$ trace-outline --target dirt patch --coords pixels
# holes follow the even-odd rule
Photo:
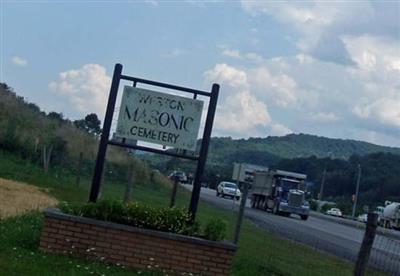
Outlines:
[[[41,210],[47,207],[56,205],[59,202],[54,198],[42,191],[37,187],[23,183],[4,179],[0,178],[0,219],[18,215],[32,210]]]

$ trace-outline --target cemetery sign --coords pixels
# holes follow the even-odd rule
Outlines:
[[[203,107],[203,101],[139,88],[129,86],[125,86],[124,88],[116,131],[116,136],[121,138],[134,139],[163,145],[181,149],[195,151]]]

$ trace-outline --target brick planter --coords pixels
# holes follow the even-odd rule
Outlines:
[[[138,268],[150,268],[176,274],[187,273],[206,275],[228,275],[234,254],[237,248],[234,244],[226,242],[215,242],[198,238],[139,228],[65,214],[57,209],[48,209],[44,211],[45,217],[40,243],[40,249],[47,252],[84,257],[89,259]]]

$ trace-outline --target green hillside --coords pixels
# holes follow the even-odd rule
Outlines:
[[[282,158],[294,158],[314,156],[319,157],[327,157],[343,159],[347,159],[353,155],[365,155],[378,152],[384,152],[400,154],[400,148],[389,147],[381,146],[361,141],[342,139],[336,139],[306,134],[291,134],[281,137],[271,136],[264,138],[258,138],[240,139],[236,140],[231,138],[213,138],[211,144],[211,156],[218,155],[221,159],[221,155],[229,156],[234,155],[248,155],[255,159],[267,160],[267,157],[261,157],[265,154],[271,157],[269,159]]]
[[[64,118],[63,114],[55,112],[44,113],[36,104],[28,102],[5,83],[0,83],[0,150],[11,153],[33,163],[41,166],[45,172],[51,173],[55,171],[59,174],[70,173],[80,177],[91,177],[97,152],[100,130],[100,121],[94,113],[88,115],[83,119],[74,121]],[[126,179],[126,171],[128,167],[134,165],[137,176],[145,180],[149,179],[149,171],[145,164],[129,155],[122,148],[108,147],[107,154],[105,176],[122,181]]]

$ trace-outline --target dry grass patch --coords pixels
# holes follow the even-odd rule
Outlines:
[[[41,210],[47,207],[57,205],[58,201],[54,198],[42,191],[37,187],[20,182],[13,181],[0,178],[0,219],[15,216],[33,210]]]

